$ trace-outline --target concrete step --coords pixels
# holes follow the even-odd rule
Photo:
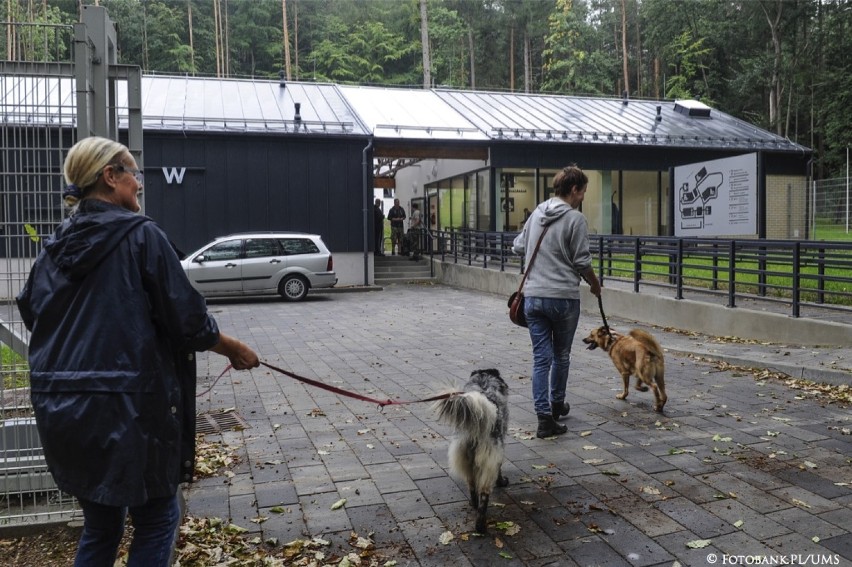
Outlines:
[[[416,261],[411,260],[411,256],[386,256],[384,257],[375,257],[374,268],[374,283],[377,285],[389,285],[395,283],[404,283],[412,281],[432,281],[430,261],[426,256]]]

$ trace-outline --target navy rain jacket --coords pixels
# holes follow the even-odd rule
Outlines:
[[[208,313],[204,299],[191,286],[165,233],[149,218],[99,200],[83,200],[74,216],[64,221],[40,253],[17,300],[22,319],[31,333],[29,352],[32,403],[48,467],[60,489],[76,497],[111,506],[138,506],[153,498],[172,496],[182,481],[190,480],[194,459],[194,351],[207,350],[219,342],[217,322]]]

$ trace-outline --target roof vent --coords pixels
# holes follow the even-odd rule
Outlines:
[[[283,89],[284,88],[286,87],[285,75],[285,71],[284,70],[280,70],[278,74],[279,80],[279,87]]]
[[[656,106],[656,120],[657,122],[661,122],[662,120],[662,116],[661,114],[662,106],[657,105],[659,106]]]
[[[675,104],[674,110],[683,115],[695,118],[709,118],[710,116],[711,108],[708,106],[696,100],[677,100]]]
[[[628,103],[628,94],[627,90],[624,90],[622,93],[622,103],[623,105],[627,105]]]
[[[300,111],[301,103],[297,102],[295,104],[294,102],[295,110],[294,121],[299,122],[300,122],[302,118],[301,119]]]

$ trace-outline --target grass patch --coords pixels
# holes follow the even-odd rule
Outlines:
[[[3,389],[9,389],[20,388],[29,386],[29,367],[27,361],[8,347],[4,345],[0,345],[0,373],[3,379]]]
[[[759,294],[782,298],[791,298],[794,281],[791,264],[767,262],[762,265],[756,261],[740,260],[734,264],[733,282],[738,293]],[[799,279],[800,297],[802,301],[821,302],[839,305],[852,305],[852,284],[849,267],[821,267],[804,261],[800,269]],[[729,289],[730,263],[727,259],[717,258],[715,262],[711,258],[686,255],[681,268],[684,286],[725,291]],[[671,266],[669,257],[665,255],[647,255],[641,257],[641,280],[669,282]],[[603,260],[603,275],[633,280],[634,275],[634,264],[632,255],[614,255]],[[845,264],[852,265],[852,253]],[[761,282],[761,272],[765,278]]]

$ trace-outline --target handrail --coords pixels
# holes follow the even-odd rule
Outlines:
[[[788,240],[749,240],[613,235],[593,235],[589,241],[595,269],[602,283],[608,280],[628,283],[637,294],[643,286],[669,290],[675,299],[684,299],[688,292],[691,299],[723,298],[732,309],[745,299],[788,306],[790,317],[801,318],[803,308],[826,310],[852,314],[852,242],[839,242]],[[524,271],[523,257],[512,253],[512,242],[517,233],[511,232],[452,229],[428,232],[430,243],[424,248],[443,261],[503,271]]]

